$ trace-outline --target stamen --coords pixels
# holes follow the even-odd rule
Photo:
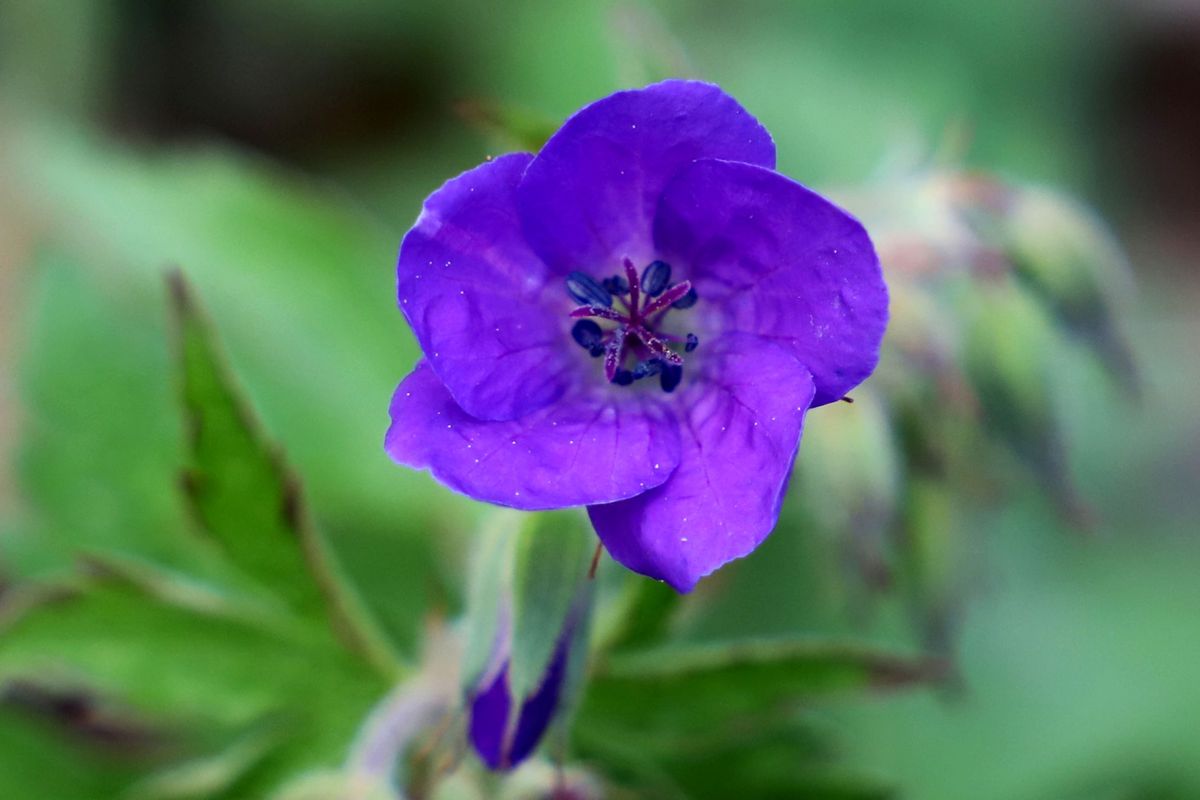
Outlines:
[[[572,338],[582,347],[590,351],[595,347],[601,344],[603,336],[603,332],[599,325],[590,319],[581,319],[573,325],[571,332]]]
[[[698,295],[695,289],[691,288],[683,297],[673,302],[671,306],[676,309],[683,310],[694,306],[698,300]]]
[[[689,280],[670,285],[671,267],[664,261],[656,260],[647,265],[640,275],[629,257],[622,261],[624,275],[610,276],[599,282],[584,273],[572,272],[566,279],[568,294],[581,304],[569,312],[569,317],[576,320],[570,329],[573,340],[593,357],[603,357],[605,377],[613,384],[625,386],[641,379],[657,375],[663,392],[673,392],[682,382],[683,353],[696,351],[700,337],[690,332],[684,336],[656,330],[671,308],[689,308],[697,302],[699,296]],[[629,355],[636,361],[629,369],[624,365]],[[598,323],[599,319],[615,324],[605,327]]]
[[[613,336],[606,346],[604,364],[606,377],[610,382],[614,382],[624,354],[624,346],[627,333],[625,328],[618,328],[613,332]]]
[[[633,263],[629,258],[625,258],[623,264],[626,279],[629,286],[630,297],[629,306],[632,312],[636,314],[640,304],[640,284],[636,268]]]
[[[566,283],[567,292],[575,300],[582,305],[612,307],[612,296],[609,291],[587,274],[575,270],[567,276]]]
[[[655,260],[645,268],[641,276],[641,286],[648,297],[657,297],[666,289],[670,280],[671,268],[665,261]]]
[[[630,288],[628,283],[625,278],[619,275],[615,275],[604,279],[601,283],[604,288],[614,295],[624,295],[628,293]]]
[[[659,359],[655,358],[638,362],[633,371],[633,380],[638,380],[647,377],[658,374],[663,370],[663,362]]]
[[[576,318],[594,317],[623,323],[629,321],[627,317],[612,309],[608,308],[593,306],[582,306],[569,312],[569,317]]]
[[[635,336],[654,354],[672,364],[683,364],[682,357],[670,350],[666,342],[641,325],[630,327],[629,332]]]
[[[671,287],[654,300],[646,305],[642,312],[642,317],[648,317],[655,313],[671,306],[682,298],[686,297],[692,290],[691,282],[686,280]]]
[[[662,390],[668,393],[673,392],[682,380],[682,366],[669,364],[664,366],[660,374],[660,383]]]

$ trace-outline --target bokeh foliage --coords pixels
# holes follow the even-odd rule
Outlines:
[[[198,88],[139,79],[167,3],[25,2],[1,10],[0,199],[5,301],[2,352],[14,354],[21,435],[7,447],[21,502],[1,510],[0,795],[58,798],[261,797],[290,783],[285,796],[321,798],[380,788],[347,770],[365,722],[396,683],[437,668],[429,621],[480,648],[466,565],[491,520],[485,510],[389,463],[381,449],[387,398],[418,352],[393,303],[394,248],[426,192],[491,151],[532,144],[565,112],[620,85],[686,72],[723,82],[774,131],[786,173],[833,190],[877,237],[893,284],[893,322],[880,372],[846,404],[813,412],[782,526],[756,555],[723,571],[685,600],[603,564],[596,585],[592,673],[566,744],[571,781],[605,781],[611,797],[1187,797],[1200,793],[1200,753],[1188,727],[1200,705],[1196,685],[1196,408],[1194,287],[1143,283],[1135,301],[1112,236],[1058,186],[1111,200],[1122,195],[1096,154],[1088,99],[1120,30],[1087,4],[1019,2],[984,8],[935,0],[888,4],[762,2],[743,12],[711,2],[431,4],[289,2],[182,4],[182,19],[228,49],[189,51],[199,64],[230,64],[228,76],[176,102],[194,116],[183,138],[138,116],[147,100]],[[461,718],[426,735],[397,769],[414,794],[433,784],[442,797],[535,796],[555,779],[543,762],[505,782],[486,777],[453,744]],[[320,104],[348,88],[336,77],[365,62],[401,88],[363,101],[391,121],[370,136],[358,133],[355,103]],[[162,276],[179,266],[213,316],[173,315]],[[535,631],[528,638],[535,663],[547,641]],[[177,349],[178,320],[194,349]]]

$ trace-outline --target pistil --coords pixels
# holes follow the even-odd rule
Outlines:
[[[567,278],[567,293],[580,305],[569,312],[570,317],[577,320],[571,331],[573,339],[595,357],[604,356],[604,369],[607,380],[618,385],[628,385],[647,376],[658,375],[662,389],[670,393],[677,387],[682,377],[683,357],[671,347],[682,343],[684,352],[693,352],[700,342],[694,333],[688,333],[686,339],[654,330],[671,308],[681,309],[694,305],[697,295],[689,280],[670,285],[671,266],[660,260],[653,261],[639,274],[632,261],[626,257],[623,262],[624,276],[617,275],[598,281],[582,272],[572,272]],[[648,356],[629,369],[623,367],[628,352],[640,351]],[[616,323],[607,330],[593,320]]]

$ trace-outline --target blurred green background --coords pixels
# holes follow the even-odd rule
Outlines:
[[[819,490],[821,472],[837,477],[843,440],[810,432],[880,408],[902,465],[881,459],[882,522],[829,518],[794,496],[776,533],[753,557],[731,565],[671,611],[668,642],[718,642],[751,636],[846,636],[951,658],[955,675],[937,687],[799,700],[776,713],[793,723],[692,742],[694,720],[665,720],[664,754],[637,759],[603,741],[618,707],[585,707],[572,742],[580,764],[612,783],[614,797],[1200,798],[1200,348],[1200,12],[1189,2],[904,2],[398,2],[391,0],[6,0],[0,14],[0,636],[0,797],[264,797],[295,774],[340,763],[359,723],[388,686],[308,633],[272,642],[154,615],[121,591],[32,635],[7,635],[30,593],[78,578],[81,560],[189,576],[187,585],[249,585],[188,528],[177,475],[190,455],[170,346],[164,269],[181,266],[210,315],[244,398],[295,469],[333,555],[404,664],[416,661],[428,620],[458,613],[479,507],[388,461],[381,447],[390,393],[418,356],[393,297],[395,249],[424,197],[442,182],[613,90],[679,74],[717,81],[763,121],[777,141],[780,169],[803,183],[832,191],[887,241],[953,242],[929,198],[959,175],[986,173],[1008,186],[1047,185],[1094,206],[1127,252],[1135,290],[1115,293],[1112,310],[1136,362],[1141,392],[1123,393],[1079,344],[1048,345],[1011,317],[986,329],[982,359],[1046,360],[1032,407],[1054,414],[1051,428],[1005,423],[1006,396],[976,379],[982,427],[1017,440],[1015,451],[974,449],[976,432],[939,431],[962,440],[947,465],[922,475],[905,432],[903,369],[864,388],[863,402],[811,415],[795,495]],[[319,722],[256,780],[155,788],[146,777],[188,755],[222,752],[230,775],[271,749],[262,721],[290,703]],[[985,287],[928,291],[930,319],[959,319],[964,307],[998,308]],[[12,689],[34,664],[70,663],[55,693]],[[849,529],[878,532],[865,558],[887,561],[886,578],[847,555]],[[1066,462],[1043,470],[1018,445],[1060,438]],[[114,710],[75,690],[145,690]],[[970,359],[969,330],[948,325],[947,351]],[[163,744],[163,729],[188,732]]]

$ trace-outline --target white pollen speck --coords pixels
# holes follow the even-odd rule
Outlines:
[[[637,125],[635,124],[631,124],[631,129],[636,129],[637,127]]]
[[[688,541],[687,537],[680,537],[680,541],[684,543],[685,543]]]
[[[654,463],[654,469],[656,469],[656,470],[660,468],[660,466],[657,462],[655,465]]]
[[[447,429],[452,429],[452,424],[448,423],[447,425]]]
[[[570,445],[574,445],[575,443],[576,442],[572,439],[568,441]]]
[[[449,260],[447,260],[444,266],[446,267],[450,267],[452,264],[453,263]]]
[[[420,279],[420,274],[418,274],[414,277],[417,279]]]
[[[480,461],[477,457],[475,460],[474,458],[474,463],[478,464]]]
[[[461,295],[465,295],[465,291],[464,290],[460,290],[459,293]]]
[[[512,445],[516,445],[517,443],[517,441],[516,440],[512,440],[511,443]]]
[[[407,397],[411,397],[411,392],[406,392],[405,395]]]
[[[514,496],[520,496],[520,492],[518,491],[514,491]]]

